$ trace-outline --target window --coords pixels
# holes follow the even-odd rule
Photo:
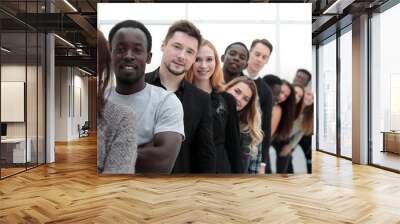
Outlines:
[[[344,156],[350,158],[352,157],[352,34],[351,29],[349,31],[340,36],[340,42],[340,123],[340,142],[341,156]]]
[[[325,44],[319,46],[318,51],[318,61],[319,67],[318,76],[318,108],[317,108],[319,116],[318,124],[319,128],[318,133],[318,145],[319,149],[325,151],[336,154],[336,84],[336,40],[334,35],[330,41]]]
[[[400,107],[398,98],[400,94],[400,66],[398,58],[398,52],[400,52],[400,46],[398,42],[400,35],[395,28],[400,20],[400,5],[398,4],[380,14],[374,15],[371,20],[372,38],[372,57],[371,92],[371,119],[372,123],[371,127],[372,143],[372,163],[393,169],[400,170],[400,158],[399,154],[392,153],[384,144],[385,141],[387,144],[395,143],[395,148],[399,148],[400,144],[399,140],[386,142],[382,132],[400,131]],[[398,136],[392,139],[393,140],[398,139]]]
[[[299,68],[304,68],[311,71],[311,4],[278,4],[246,3],[218,4],[220,3],[207,4],[203,3],[199,4],[193,3],[155,4],[149,3],[121,4],[99,3],[98,8],[98,26],[106,37],[114,24],[125,19],[134,19],[143,22],[152,34],[153,42],[153,55],[151,64],[146,66],[146,72],[152,71],[159,66],[161,59],[160,47],[169,26],[177,20],[184,19],[190,20],[201,30],[203,37],[211,41],[216,47],[220,56],[224,53],[226,47],[233,42],[241,41],[249,48],[253,39],[260,38],[266,38],[273,44],[274,48],[268,63],[261,72],[262,75],[269,74],[274,74],[290,81],[294,78],[295,71]]]

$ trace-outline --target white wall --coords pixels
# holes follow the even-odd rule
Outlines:
[[[81,72],[75,68],[69,67],[56,67],[56,76],[55,107],[55,112],[56,128],[55,141],[67,141],[79,138],[78,137],[78,124],[83,125],[84,122],[88,120],[88,78]],[[81,114],[79,106],[81,106],[82,113]]]
[[[69,101],[68,90],[69,83],[68,68],[66,67],[55,67],[55,124],[55,141],[68,141],[68,123],[67,123],[69,115],[68,112],[68,99]]]
[[[72,125],[71,134],[73,138],[77,138],[79,134],[77,129],[78,123],[81,127],[83,125],[85,121],[88,121],[88,80],[87,76],[81,76],[84,74],[79,71],[80,70],[74,69],[74,90],[72,98],[74,99],[74,107],[72,111],[72,121],[71,119]]]
[[[12,81],[25,82],[26,69],[25,65],[13,64],[10,64],[6,65],[2,65],[1,68],[1,80],[4,81]],[[7,136],[10,137],[25,137],[25,122],[8,122],[7,125]],[[7,110],[7,108],[1,108],[1,110]]]
[[[24,82],[26,89],[26,99],[24,93],[25,93],[23,88],[19,89],[19,94],[24,95],[20,99],[20,106],[17,108],[10,106],[5,106],[3,101],[1,109],[3,113],[20,113],[22,117],[22,121],[16,122],[7,122],[7,137],[14,138],[23,138],[27,136],[31,143],[30,147],[32,152],[31,154],[34,162],[36,162],[37,154],[38,153],[39,163],[44,163],[44,127],[45,123],[44,118],[44,94],[43,79],[44,75],[40,66],[36,66],[21,64],[3,64],[1,67],[1,71],[2,81],[19,82]],[[2,98],[8,96],[2,94]],[[25,117],[25,111],[26,113],[26,120]],[[4,89],[2,89],[3,94]]]

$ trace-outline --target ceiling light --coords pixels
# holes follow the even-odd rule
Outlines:
[[[7,53],[10,53],[12,51],[4,47],[1,47],[1,51],[3,51]]]
[[[342,14],[344,9],[346,8],[356,0],[337,0],[327,8],[322,14],[326,15],[327,14]]]
[[[75,45],[74,45],[65,39],[60,36],[56,34],[54,34],[56,37],[68,45],[74,48],[75,48]]]
[[[69,0],[64,0],[64,1],[73,11],[78,12],[78,11],[72,4],[67,1]]]
[[[78,67],[77,66],[78,70],[79,70],[84,73],[90,76],[93,75],[87,71],[82,69]]]

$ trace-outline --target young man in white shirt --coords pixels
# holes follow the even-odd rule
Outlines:
[[[111,66],[116,78],[116,88],[112,90],[109,100],[130,107],[136,116],[135,124],[137,132],[138,156],[136,164],[136,172],[141,173],[145,172],[158,173],[170,173],[172,169],[184,138],[183,113],[182,105],[174,94],[161,88],[148,84],[144,82],[145,70],[146,64],[150,63],[151,59],[151,48],[152,40],[151,35],[147,28],[140,22],[131,20],[126,20],[115,25],[111,30],[109,34],[109,40],[111,47]]]

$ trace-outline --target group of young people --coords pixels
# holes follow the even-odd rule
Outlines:
[[[257,39],[252,42],[250,49],[240,42],[231,43],[220,57],[214,45],[208,40],[204,39],[196,26],[189,21],[180,20],[170,26],[161,47],[162,55],[160,66],[152,72],[145,74],[146,64],[151,63],[152,37],[145,25],[138,21],[127,20],[114,25],[109,34],[108,42],[99,30],[98,33],[98,173],[156,173],[160,174],[203,173],[241,174],[246,173],[271,173],[271,169],[270,148],[275,148],[277,155],[277,173],[292,173],[291,155],[297,144],[301,145],[311,167],[311,138],[313,123],[313,93],[307,86],[311,79],[311,75],[307,70],[299,69],[292,84],[273,75],[263,76],[260,72],[267,63],[274,47],[267,39]],[[115,88],[111,83],[113,73],[116,79]]]

